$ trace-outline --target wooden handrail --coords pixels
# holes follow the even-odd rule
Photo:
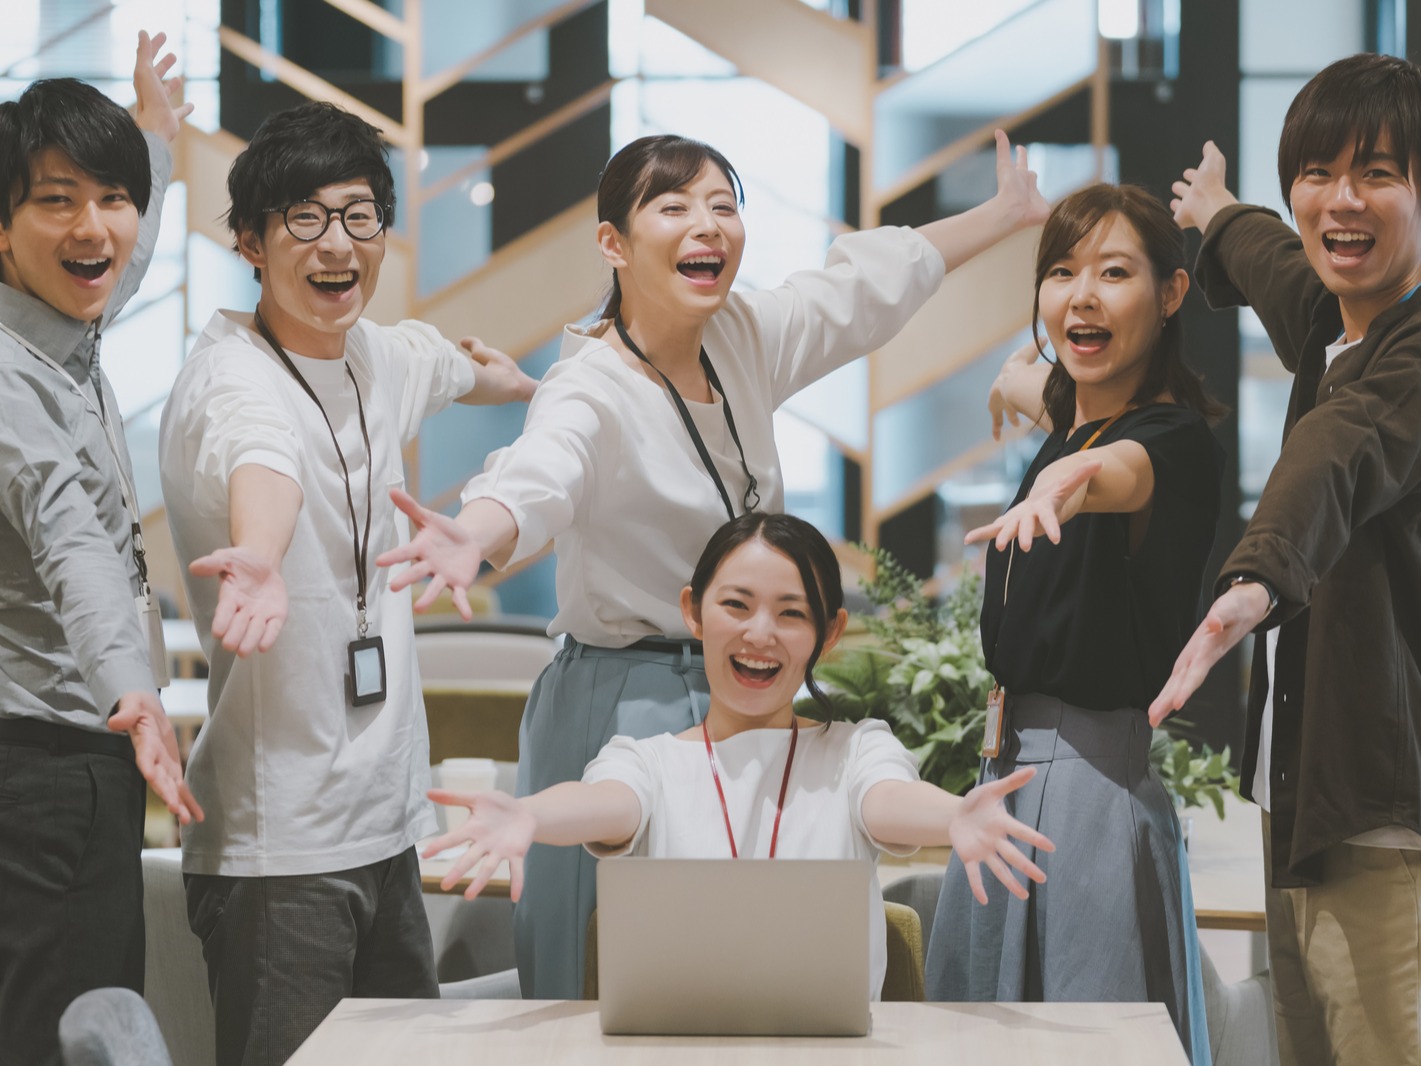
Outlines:
[[[409,34],[408,25],[401,19],[369,0],[324,0],[324,2],[386,37],[402,44],[407,42]]]

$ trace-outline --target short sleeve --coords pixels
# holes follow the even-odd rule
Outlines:
[[[224,365],[222,352],[214,352],[212,362],[221,364],[175,402],[183,404],[180,415],[193,464],[192,483],[193,500],[200,514],[221,514],[228,508],[230,479],[234,470],[249,463],[263,466],[301,482],[302,448],[286,407],[274,401],[271,383],[261,367],[241,363],[254,350],[243,344]]]
[[[656,806],[659,787],[652,762],[654,756],[647,743],[624,736],[614,736],[584,770],[582,781],[589,784],[607,781],[619,782],[631,788],[637,798],[641,812],[638,827],[631,839],[623,846],[614,848],[594,843],[584,845],[588,852],[600,858],[613,857],[628,854],[638,850],[643,840],[650,818],[650,813]]]
[[[845,778],[847,783],[850,808],[855,829],[876,847],[891,854],[901,856],[912,855],[918,848],[896,849],[874,839],[863,822],[862,808],[865,797],[873,786],[883,781],[913,782],[919,780],[916,764],[908,750],[893,734],[887,723],[877,719],[865,719],[856,725],[849,745]]]
[[[1175,404],[1159,404],[1143,410],[1121,435],[1120,439],[1136,441],[1144,448],[1150,460],[1156,486],[1155,497],[1187,501],[1190,506],[1217,509],[1223,458],[1222,451],[1202,415],[1194,411]]]
[[[376,327],[364,324],[369,331],[365,341],[372,359],[384,361],[384,371],[400,384],[399,431],[401,442],[407,444],[417,435],[421,424],[425,418],[442,410],[474,388],[476,372],[471,357],[432,326],[420,321],[405,320],[392,327]]]

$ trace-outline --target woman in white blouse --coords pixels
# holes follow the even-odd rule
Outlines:
[[[837,560],[821,533],[797,517],[753,512],[727,523],[712,537],[679,601],[685,627],[703,643],[711,697],[704,722],[675,735],[612,739],[576,782],[564,782],[520,800],[500,793],[429,793],[438,802],[468,806],[471,815],[459,828],[431,843],[428,854],[463,842],[471,844],[443,880],[446,891],[471,868],[478,871],[465,895],[476,896],[500,861],[509,860],[513,899],[523,895],[523,858],[532,844],[585,845],[593,855],[710,858],[876,859],[881,850],[904,854],[924,845],[952,845],[965,866],[977,899],[986,902],[979,866],[984,863],[1008,889],[1023,899],[1027,893],[1009,866],[1038,882],[1045,876],[1009,838],[1050,851],[1050,841],[1007,814],[1000,799],[1035,775],[1030,767],[959,797],[918,780],[912,757],[881,720],[820,723],[794,714],[793,697],[803,682],[831,715],[833,709],[813,681],[813,664],[841,635],[846,621]],[[880,989],[886,960],[882,898],[874,880],[871,989]]]
[[[614,273],[611,295],[597,323],[566,327],[561,358],[541,381],[519,440],[493,455],[462,493],[464,505],[456,520],[431,512],[400,492],[394,496],[420,531],[407,546],[380,557],[381,565],[411,562],[390,588],[430,578],[416,608],[426,607],[446,586],[467,618],[466,590],[484,560],[501,567],[526,559],[554,541],[558,611],[549,632],[568,634],[564,648],[533,689],[521,728],[519,795],[578,778],[589,761],[614,734],[643,737],[693,726],[705,714],[706,686],[702,657],[681,616],[677,599],[705,541],[724,520],[749,510],[782,511],[784,486],[773,434],[773,411],[792,394],[893,337],[939,286],[944,273],[1018,229],[1043,221],[1049,210],[1024,159],[997,133],[998,195],[975,209],[916,229],[888,227],[838,237],[822,270],[797,273],[776,289],[731,293],[745,244],[739,178],[724,156],[704,144],[674,136],[642,137],[613,156],[599,183],[597,244]],[[585,924],[594,904],[595,861],[579,852],[535,848],[528,861],[535,885],[515,914],[516,949],[525,997],[568,998],[578,994]]]

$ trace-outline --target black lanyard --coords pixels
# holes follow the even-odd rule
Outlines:
[[[367,453],[367,510],[363,541],[361,535],[351,487],[348,467],[333,427],[317,395],[278,342],[257,309],[253,320],[258,330],[321,413],[328,427],[343,474],[348,507],[352,523],[355,566],[358,584],[356,603],[359,636],[363,638],[368,630],[366,611],[367,561],[373,506],[372,484],[373,470],[373,454],[358,384],[347,361],[346,372],[355,390],[360,426]]]
[[[682,397],[667,376],[649,360],[629,335],[619,315],[613,321],[621,340],[635,356],[656,372],[669,392],[705,468],[720,494],[729,519],[733,520],[736,516],[727,490],[707,448]],[[760,503],[756,479],[750,472],[736,427],[730,403],[703,346],[700,351],[699,361],[712,388],[720,395],[729,433],[738,451],[741,465],[748,482],[743,501],[746,512],[753,511]]]

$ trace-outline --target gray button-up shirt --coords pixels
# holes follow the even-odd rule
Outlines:
[[[99,418],[68,381],[7,334],[0,332],[0,601],[0,717],[36,718],[101,731],[119,698],[129,692],[153,688],[146,638],[134,607],[139,580],[132,550],[131,519],[121,494],[118,461],[131,479],[131,465],[120,426],[114,425],[121,453],[116,460]],[[99,365],[99,334],[137,289],[154,251],[164,193],[171,173],[172,157],[164,141],[146,133],[153,176],[153,196],[140,225],[136,247],[102,318],[95,324],[69,318],[33,297],[0,283],[0,322],[61,365],[115,423],[120,417],[114,394]]]

